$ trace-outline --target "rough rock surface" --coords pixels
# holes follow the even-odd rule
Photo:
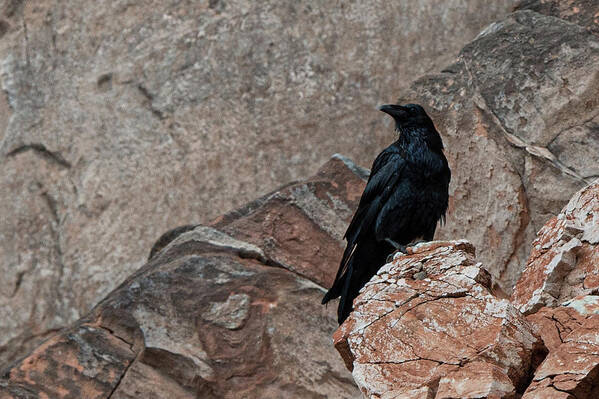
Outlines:
[[[527,319],[536,326],[545,344],[550,351],[548,356],[536,371],[532,382],[524,395],[524,399],[560,398],[567,399],[591,399],[599,396],[599,295],[599,189],[599,179],[574,195],[558,216],[551,218],[539,232],[526,267],[512,295],[513,304],[529,315]]]
[[[433,242],[417,246],[411,255],[396,257],[394,261],[384,266],[364,288],[354,302],[354,311],[334,335],[335,344],[365,396],[370,398],[515,398],[525,390],[536,367],[544,355],[545,347],[521,313],[506,300],[497,298],[492,291],[490,274],[474,258],[474,248],[466,241]]]
[[[589,295],[572,300],[564,306],[556,308],[544,308],[538,312],[529,316],[528,320],[537,326],[542,338],[550,351],[547,357],[536,371],[532,382],[522,399],[591,399],[599,397],[599,296]]]
[[[501,292],[492,291],[491,276],[474,260],[472,246],[464,242],[433,242],[415,247],[408,256],[397,256],[393,262],[384,266],[362,291],[354,303],[356,309],[334,335],[336,346],[362,391],[370,398],[512,398],[533,399],[596,399],[599,395],[599,285],[596,281],[599,269],[599,180],[576,193],[558,216],[551,218],[539,232],[526,268],[517,284],[511,300],[501,299]]]
[[[220,218],[211,226],[186,227],[166,234],[157,244],[148,263],[132,275],[83,318],[67,329],[50,338],[28,355],[8,367],[0,376],[0,398],[286,398],[358,398],[359,392],[331,344],[330,336],[336,327],[335,307],[319,305],[325,289],[313,281],[331,284],[341,252],[339,223],[346,223],[364,185],[363,172],[341,157],[335,157],[308,181],[289,185]]]
[[[478,257],[489,269],[497,283],[509,294],[520,274],[536,232],[550,216],[555,215],[575,192],[590,183],[599,172],[599,2],[593,0],[525,1],[517,12],[505,19],[490,25],[462,50],[456,62],[439,73],[419,78],[399,100],[403,102],[420,102],[426,106],[443,135],[452,171],[451,199],[446,228],[441,230],[438,239],[468,238],[479,251]]]
[[[532,313],[545,306],[555,307],[578,296],[599,292],[599,179],[592,184],[577,193],[557,217],[553,217],[539,232],[526,266],[512,296],[513,303],[524,313]]]
[[[309,177],[333,153],[342,152],[368,167],[377,152],[392,140],[391,126],[373,106],[393,99],[412,79],[449,62],[484,26],[507,13],[516,0],[483,1],[443,0],[372,2],[205,0],[198,1],[116,0],[34,1],[0,0],[0,274],[0,364],[15,357],[20,347],[31,348],[58,328],[76,320],[142,264],[148,247],[165,230],[183,224],[203,222],[290,181]]]

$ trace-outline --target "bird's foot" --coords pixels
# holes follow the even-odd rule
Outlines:
[[[398,244],[400,245],[397,245],[396,250],[387,256],[386,261],[388,263],[394,260],[396,254],[402,253],[407,255],[408,253],[406,246],[402,245]]]

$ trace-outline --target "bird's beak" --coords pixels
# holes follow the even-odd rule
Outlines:
[[[408,113],[407,112],[406,108],[400,105],[392,104],[388,104],[386,105],[382,105],[378,107],[379,110],[386,113],[395,118],[400,118],[406,115]]]

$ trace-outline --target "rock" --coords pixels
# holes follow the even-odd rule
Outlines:
[[[556,214],[576,191],[590,183],[599,173],[599,145],[597,139],[599,120],[599,39],[597,30],[599,3],[591,0],[544,1],[523,1],[518,11],[484,29],[475,40],[465,46],[455,63],[446,67],[442,72],[421,77],[412,84],[410,90],[400,94],[399,102],[418,102],[424,105],[442,134],[452,172],[451,196],[446,226],[439,230],[438,239],[467,238],[479,249],[478,258],[488,267],[496,282],[509,295],[520,274],[536,232],[550,216]]]
[[[551,218],[539,232],[537,238],[533,243],[533,248],[523,273],[515,288],[512,298],[513,303],[523,312],[527,314],[533,313],[545,306],[555,307],[578,296],[588,295],[599,290],[599,271],[596,266],[599,262],[599,194],[599,179],[575,194],[558,216]]]
[[[303,182],[294,183],[214,220],[212,226],[235,239],[243,241],[264,251],[258,258],[263,256],[268,258],[269,262],[293,271],[325,287],[329,287],[334,279],[344,246],[343,236],[364,189],[366,173],[348,160],[336,155],[318,171],[316,175]]]
[[[539,232],[530,257],[512,297],[513,304],[527,314],[528,321],[532,323],[549,350],[549,354],[536,371],[533,379],[522,399],[549,398],[590,399],[599,396],[599,302],[597,277],[599,261],[599,180],[576,193],[558,216],[551,218]]]
[[[215,220],[212,226],[186,225],[165,233],[155,244],[151,252],[152,258],[164,250],[183,241],[188,242],[194,241],[233,252],[242,257],[255,259],[292,270],[324,286],[329,286],[334,278],[342,250],[341,238],[356,206],[364,186],[367,172],[342,156],[335,156],[311,178],[285,187]],[[0,308],[0,314],[5,322],[0,324],[0,328],[7,328],[6,334],[0,339],[7,343],[4,350],[6,354],[15,357],[23,350],[17,343],[24,339],[26,348],[56,332],[67,320],[58,316],[69,310],[57,306],[51,299],[59,295],[74,300],[79,293],[74,292],[51,278],[59,275],[50,274],[52,262],[64,262],[64,254],[60,247],[50,247],[44,254],[45,258],[23,258],[28,262],[21,262],[3,282],[3,293],[14,302],[21,305],[23,310],[30,309],[45,322],[37,325],[27,318],[29,312],[15,313],[8,307]],[[34,186],[22,188],[32,192],[31,201],[43,215],[46,209],[52,210],[55,205],[50,196],[45,194],[45,187]],[[31,230],[30,238],[38,238],[50,241],[59,236],[57,230],[47,229],[36,232],[38,225],[29,225]],[[27,303],[23,295],[35,288],[42,297],[40,303],[49,305],[43,308],[38,302]],[[24,185],[21,173],[16,170],[9,176],[16,185]],[[26,278],[29,271],[49,278],[37,281]],[[0,224],[18,220],[25,215],[17,213],[6,219],[0,220]],[[20,333],[19,323],[33,324],[32,328]],[[27,153],[17,160],[31,161],[31,154]],[[55,223],[49,226],[55,229],[59,222],[53,218]],[[23,239],[23,244],[33,245],[31,241]],[[38,170],[30,170],[33,175]]]
[[[308,397],[355,398],[360,394],[330,343],[330,335],[336,327],[335,308],[320,305],[325,289],[308,279],[282,267],[247,242],[240,241],[213,227],[199,226],[176,236],[145,265],[105,298],[89,314],[69,328],[52,337],[24,358],[8,367],[0,381],[0,398],[34,397],[138,398],[142,397],[197,398],[257,398]],[[246,217],[265,210],[267,201],[254,210],[245,209]],[[334,160],[327,166],[346,168],[341,161]],[[330,197],[342,202],[331,190]],[[304,237],[315,241],[319,236]],[[307,223],[308,217],[296,223]]]
[[[565,306],[555,308],[543,308],[536,312],[527,316],[527,320],[536,327],[536,330],[540,336],[548,350],[552,351],[558,348],[563,342],[563,337],[565,337],[575,329],[579,328],[584,322],[585,316],[573,308]]]
[[[567,21],[584,27],[595,34],[599,34],[599,16],[597,13],[597,3],[587,0],[544,0],[540,1],[536,0],[524,0],[514,8],[517,9],[529,9],[539,13],[558,17]]]
[[[0,5],[0,247],[0,272],[4,277],[0,293],[0,365],[16,358],[62,327],[76,320],[140,266],[152,242],[163,232],[178,225],[202,223],[293,180],[301,180],[313,174],[333,153],[343,152],[367,167],[381,148],[393,140],[392,126],[374,106],[391,100],[417,76],[445,64],[488,23],[508,12],[516,0],[485,1],[437,0],[341,4],[328,2],[220,0],[180,1],[77,0],[72,2],[1,0]]]
[[[10,384],[23,388],[41,398],[75,397],[94,398],[107,398],[113,392],[121,377],[127,370],[136,355],[132,349],[132,345],[100,325],[82,323],[62,334],[49,339],[15,367],[9,371]],[[2,399],[11,395],[4,395],[8,388],[0,386],[0,392]]]
[[[497,298],[493,293],[490,275],[474,258],[474,247],[466,241],[429,242],[414,248],[411,255],[400,256],[380,269],[378,273],[364,288],[354,302],[354,311],[334,334],[335,345],[364,395],[369,398],[483,398],[515,398],[525,390],[532,374],[546,353],[545,346],[522,315],[507,300]],[[426,279],[415,279],[415,274],[426,272]]]
[[[566,310],[562,307],[555,309],[543,309],[545,320],[538,325],[542,327],[551,328],[558,333],[559,342],[543,337],[547,341],[553,342],[549,354],[536,371],[532,382],[524,394],[523,399],[560,398],[593,399],[599,395],[599,314],[599,296],[578,298],[577,302],[586,304],[585,308],[575,305],[576,308],[581,309],[583,313],[578,312],[575,308],[571,307]],[[570,316],[569,322],[564,323],[559,315],[567,312]],[[594,310],[587,313],[590,304]],[[549,321],[547,315],[553,316]]]
[[[408,250],[408,255],[398,254],[363,289],[354,302],[355,310],[334,335],[335,346],[363,393],[370,398],[458,398],[589,399],[599,397],[599,284],[596,277],[599,270],[599,184],[597,180],[574,195],[558,216],[551,218],[539,232],[526,267],[519,280],[510,301],[494,285],[490,274],[474,258],[474,247],[466,241],[434,242],[417,245]]]

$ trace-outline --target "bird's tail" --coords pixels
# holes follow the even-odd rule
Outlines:
[[[388,246],[383,243],[379,243],[373,238],[369,240],[362,240],[352,253],[347,261],[344,273],[338,276],[330,290],[327,292],[322,301],[323,304],[334,298],[340,297],[338,312],[338,320],[340,325],[348,317],[353,308],[353,301],[358,295],[361,288],[375,275],[378,270],[385,262],[386,257],[389,252]]]
[[[351,273],[352,257],[348,261],[348,266],[342,274],[336,278],[333,284],[322,299],[322,304],[326,304],[331,300],[336,298],[342,295],[342,291],[346,284],[346,281],[351,278]],[[340,265],[340,269],[346,265]]]
[[[340,296],[341,292],[341,288],[343,285],[347,273],[346,273],[341,276],[341,277],[336,279],[333,284],[332,286],[327,292],[323,298],[321,303],[324,304],[328,303],[331,300],[336,298]]]
[[[347,266],[344,273],[336,279],[333,285],[325,295],[322,300],[322,304],[325,304],[331,300],[340,297],[340,301],[338,307],[338,321],[340,325],[349,315],[352,309],[352,304],[354,297],[350,297],[349,293],[352,281],[354,258],[353,254],[347,262]]]

